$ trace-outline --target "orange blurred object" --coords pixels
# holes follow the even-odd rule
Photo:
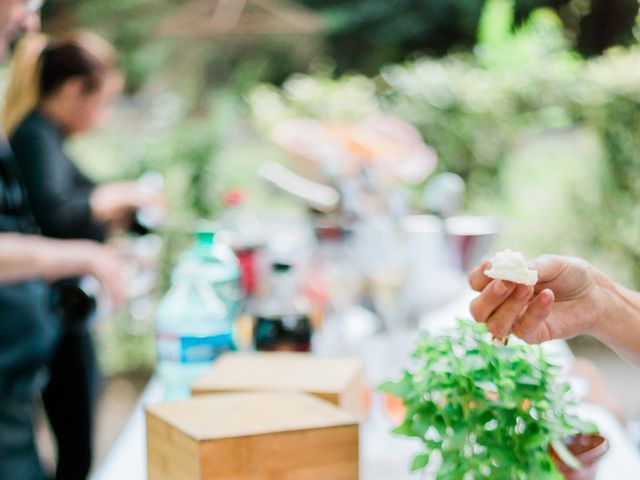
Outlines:
[[[401,399],[392,395],[388,393],[384,393],[384,408],[385,412],[394,425],[400,425],[403,421],[406,414],[406,409]]]
[[[272,139],[292,157],[294,170],[300,175],[318,182],[325,182],[330,179],[326,175],[347,178],[359,174],[364,166],[372,167],[379,179],[386,183],[398,180],[411,184],[418,184],[426,179],[437,166],[437,156],[434,150],[425,144],[419,131],[411,125],[395,117],[388,115],[376,115],[354,123],[324,122],[308,118],[286,121],[276,126],[272,132]]]
[[[373,393],[372,388],[368,387],[364,389],[363,394],[364,398],[363,403],[363,410],[364,414],[363,416],[363,420],[367,417],[368,417],[371,410],[372,401]]]

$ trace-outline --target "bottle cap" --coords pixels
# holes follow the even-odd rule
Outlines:
[[[289,263],[283,262],[276,262],[272,264],[272,270],[275,272],[287,272],[291,270],[293,266]]]
[[[198,244],[205,245],[213,245],[215,239],[216,233],[217,232],[207,231],[199,231],[196,233],[196,237]]]
[[[195,237],[198,245],[203,245],[208,246],[213,245],[217,234],[219,230],[217,223],[205,221],[200,221],[197,225],[195,229]]]

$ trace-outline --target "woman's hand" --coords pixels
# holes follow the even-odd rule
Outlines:
[[[125,298],[124,292],[123,259],[114,248],[86,240],[60,240],[37,236],[8,233],[0,233],[0,285],[14,283],[38,277],[49,282],[76,276],[93,275],[99,280],[114,302],[115,306],[123,306]]]
[[[46,280],[53,281],[72,276],[92,275],[98,280],[113,302],[114,306],[118,308],[124,306],[126,300],[124,284],[124,259],[114,247],[87,240],[54,240],[36,238],[37,255],[41,259],[39,263],[40,276]]]
[[[596,327],[599,320],[603,320],[603,312],[611,303],[611,292],[614,284],[605,276],[585,261],[578,258],[546,255],[531,262],[529,267],[538,271],[538,283],[533,287],[500,280],[494,280],[484,275],[484,271],[490,267],[490,262],[485,262],[474,269],[469,275],[469,281],[472,288],[482,294],[471,302],[470,311],[476,321],[486,323],[489,331],[499,338],[504,338],[513,333],[528,343],[539,343],[558,338],[567,338],[583,333],[592,333]]]
[[[85,257],[86,261],[86,273],[93,276],[97,279],[108,294],[116,308],[120,308],[124,306],[126,302],[126,298],[124,285],[125,281],[124,276],[124,260],[114,247],[100,244],[87,243],[82,253]]]
[[[156,191],[152,191],[141,186],[139,182],[118,182],[101,185],[95,188],[90,197],[90,203],[92,214],[95,220],[102,223],[113,223],[117,224],[121,223],[134,212],[139,209],[145,207],[156,207],[166,210],[166,203],[163,193]]]

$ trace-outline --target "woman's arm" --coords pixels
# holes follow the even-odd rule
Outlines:
[[[26,187],[33,212],[37,222],[46,236],[58,238],[85,238],[104,242],[110,226],[127,225],[134,210],[146,206],[156,206],[164,209],[164,198],[162,194],[141,187],[139,182],[117,182],[97,186],[77,169],[75,165],[68,159],[62,150],[60,138],[52,126],[37,118],[28,118],[16,131],[11,139],[11,144]]]
[[[92,275],[96,277],[110,294],[116,304],[121,304],[124,298],[121,271],[121,260],[112,249],[90,241],[78,240],[56,240],[35,236],[10,233],[0,233],[0,284],[10,284],[34,278],[40,278],[50,281],[81,275]]]
[[[631,290],[611,282],[608,288],[610,306],[605,310],[607,314],[599,321],[595,322],[593,329],[590,333],[630,362],[640,366],[640,293]]]

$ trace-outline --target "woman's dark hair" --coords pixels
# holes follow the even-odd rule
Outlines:
[[[115,56],[110,54],[105,58],[101,58],[75,39],[62,40],[46,47],[40,60],[39,94],[41,99],[56,93],[70,78],[78,77],[84,80],[85,91],[89,93],[96,90],[104,79],[105,74],[113,71],[116,67]]]
[[[80,31],[66,35],[56,40],[50,40],[47,36],[40,34],[29,35],[20,42],[14,55],[11,74],[6,96],[4,122],[5,134],[10,136],[24,118],[41,101],[56,93],[69,79],[80,78],[84,83],[84,92],[89,93],[95,91],[109,74],[118,72],[117,51],[105,40],[92,32]]]

